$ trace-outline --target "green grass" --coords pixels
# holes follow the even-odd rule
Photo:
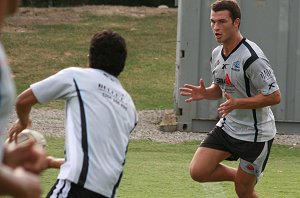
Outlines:
[[[189,175],[189,163],[194,153],[198,146],[199,142],[189,142],[178,144],[170,144],[147,141],[131,141],[130,143],[122,181],[119,188],[118,197],[129,198],[155,198],[159,197],[164,198],[207,198],[236,197],[234,189],[233,183],[229,182],[207,183],[201,184],[193,181]],[[300,148],[291,148],[287,146],[274,145],[263,177],[257,185],[257,190],[261,197],[266,198],[295,198],[300,197],[299,183],[300,183]],[[63,138],[48,138],[48,145],[47,152],[52,155],[59,157],[63,157]],[[55,182],[58,171],[54,170],[48,170],[42,176],[44,196]],[[237,166],[239,162],[226,162],[227,165]]]
[[[138,18],[121,16],[96,16],[89,13],[83,13],[80,21],[63,24],[41,25],[33,25],[25,28],[32,30],[24,33],[2,33],[1,39],[7,51],[15,78],[18,94],[31,84],[57,72],[62,69],[71,66],[78,66],[85,67],[87,64],[87,57],[90,38],[95,33],[104,29],[112,29],[118,32],[126,39],[128,47],[128,57],[125,71],[121,74],[120,79],[124,86],[132,96],[138,109],[161,109],[172,108],[173,104],[173,92],[175,80],[176,35],[177,15],[174,13],[157,16],[150,16],[142,18]],[[62,108],[62,103],[56,103],[47,105],[54,108]]]

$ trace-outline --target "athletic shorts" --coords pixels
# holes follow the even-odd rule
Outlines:
[[[107,197],[84,188],[74,183],[67,180],[62,180],[58,179],[48,194],[46,198],[107,198]]]
[[[251,142],[239,140],[230,136],[224,131],[220,127],[216,126],[211,132],[209,132],[205,139],[204,139],[200,145],[200,147],[205,147],[219,150],[231,153],[231,156],[226,160],[232,160],[236,161],[236,160],[240,159],[240,163],[239,166],[246,172],[254,175],[258,178],[264,170],[269,157],[270,151],[272,145],[273,139],[266,142]]]

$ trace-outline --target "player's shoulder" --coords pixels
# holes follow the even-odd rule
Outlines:
[[[221,53],[223,46],[224,45],[219,45],[213,49],[212,52],[212,57],[216,57],[217,55]]]
[[[74,67],[71,67],[65,68],[59,71],[58,73],[62,74],[66,76],[73,76],[80,75],[84,75],[84,73],[87,73],[88,68],[76,67],[72,66]]]
[[[247,38],[244,42],[246,43],[245,47],[248,52],[249,50],[249,52],[252,56],[255,55],[259,58],[258,59],[268,60],[263,51],[259,46],[259,45],[252,41],[248,39]]]
[[[80,72],[84,70],[84,68],[72,66],[71,67],[65,68],[60,71],[64,72]]]
[[[214,48],[212,52],[214,53],[221,52],[221,51],[223,47],[223,45],[218,45],[218,46]]]
[[[244,46],[248,49],[246,50],[252,51],[258,54],[262,53],[262,49],[260,48],[258,44],[248,39],[245,39],[244,44]]]

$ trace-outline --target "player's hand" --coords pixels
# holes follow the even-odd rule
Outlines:
[[[184,88],[179,88],[180,92],[180,95],[184,96],[188,96],[191,98],[188,98],[184,101],[189,102],[196,100],[201,100],[205,98],[206,91],[206,87],[205,87],[203,79],[200,79],[200,84],[199,86],[189,85],[191,84],[186,84],[185,83]]]
[[[19,166],[22,166],[23,164],[28,158],[30,154],[30,153],[31,148],[32,150],[35,143],[32,139],[32,141],[30,141],[26,144],[22,145],[14,144],[6,144],[4,150],[3,163],[8,166],[14,169],[15,168]]]
[[[29,156],[25,162],[23,163],[23,167],[28,171],[32,172],[33,173],[40,174],[40,173],[48,168],[48,163],[47,158],[45,152],[41,147],[35,146],[31,149]]]
[[[43,149],[37,146],[36,147],[36,142],[32,140],[25,144],[19,145],[20,144],[12,145],[6,145],[3,159],[3,163],[12,168],[21,167],[22,167],[28,171],[38,174],[40,173],[47,168],[47,162],[45,153]]]
[[[224,96],[226,99],[226,101],[224,103],[220,104],[219,109],[218,107],[219,114],[222,116],[220,117],[225,117],[227,115],[233,110],[237,108],[238,108],[238,103],[236,99],[232,97],[227,93],[225,91]]]
[[[16,180],[18,188],[15,189],[14,193],[14,197],[17,198],[40,198],[42,193],[41,183],[39,177],[39,176],[33,174],[25,171],[25,170],[21,168],[18,168],[14,170],[14,176],[16,177],[15,181]]]
[[[26,124],[21,123],[19,119],[18,119],[9,130],[9,142],[15,141],[17,144],[17,138],[18,134],[22,132],[23,130],[27,128],[31,128],[32,124],[32,120],[31,122],[30,118]]]

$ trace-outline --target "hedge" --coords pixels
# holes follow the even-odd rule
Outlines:
[[[175,0],[23,0],[22,6],[28,7],[53,7],[51,6],[57,7],[70,6],[91,5],[116,5],[135,6],[143,6],[156,7],[160,5],[166,5],[170,7],[174,7],[175,5]]]

